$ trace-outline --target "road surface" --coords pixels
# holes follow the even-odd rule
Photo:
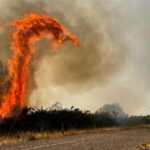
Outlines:
[[[136,146],[146,143],[150,143],[150,129],[132,129],[127,130],[115,131],[107,132],[93,133],[80,135],[68,136],[55,139],[51,139],[41,140],[29,142],[23,144],[9,145],[2,146],[1,145],[0,150],[136,150]]]

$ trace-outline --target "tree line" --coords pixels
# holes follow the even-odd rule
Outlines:
[[[73,108],[67,109],[48,109],[26,108],[22,109],[19,114],[10,116],[5,118],[0,121],[0,132],[1,134],[18,132],[27,131],[62,131],[62,132],[73,129],[88,129],[97,128],[110,127],[131,126],[147,124],[150,124],[150,115],[144,116],[127,116],[129,115],[120,116],[115,113],[115,115],[113,115],[109,112],[107,112],[103,110],[94,112],[96,113],[92,113],[89,111],[83,111],[77,108]]]

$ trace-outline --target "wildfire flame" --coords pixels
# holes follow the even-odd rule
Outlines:
[[[9,76],[11,79],[11,86],[9,92],[4,96],[3,101],[0,107],[0,113],[1,117],[5,117],[5,116],[10,114],[13,108],[17,107],[22,108],[25,106],[25,102],[27,95],[27,84],[29,69],[29,64],[31,60],[32,62],[32,57],[36,50],[33,46],[33,43],[37,42],[39,39],[46,36],[51,42],[51,46],[53,50],[53,51],[57,51],[65,41],[70,40],[72,41],[75,46],[79,46],[79,43],[76,37],[72,34],[64,27],[57,21],[47,16],[41,16],[37,14],[33,13],[29,15],[28,15],[22,20],[17,20],[12,23],[13,28],[15,29],[12,35],[11,49],[13,50],[13,56],[11,60],[9,60]]]

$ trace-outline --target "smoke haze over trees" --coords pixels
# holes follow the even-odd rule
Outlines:
[[[127,116],[123,118],[118,118],[111,115],[110,113],[106,112],[98,112],[92,113],[89,111],[83,111],[77,108],[63,109],[62,108],[57,110],[55,106],[54,108],[48,109],[47,110],[34,108],[24,108],[19,115],[15,116],[7,117],[0,121],[0,133],[5,135],[6,134],[13,134],[25,131],[38,132],[50,131],[51,132],[56,131],[60,131],[63,133],[66,131],[70,130],[79,129],[91,129],[109,127],[127,127],[141,125],[149,125],[150,123],[150,117],[149,115],[145,116]],[[102,109],[106,107],[105,105]]]

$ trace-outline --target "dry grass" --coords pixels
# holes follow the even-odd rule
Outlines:
[[[0,145],[12,144],[23,143],[30,141],[38,140],[43,139],[50,139],[54,138],[53,139],[62,137],[66,136],[70,136],[84,134],[96,133],[113,132],[122,130],[126,130],[136,128],[134,129],[139,128],[150,128],[150,126],[135,126],[137,127],[121,128],[103,128],[95,129],[79,130],[71,130],[64,132],[57,131],[51,132],[23,132],[17,133],[14,135],[0,135]]]
[[[0,145],[11,144],[23,143],[25,142],[37,140],[43,139],[58,138],[65,136],[70,136],[84,134],[88,134],[98,132],[107,132],[119,130],[119,128],[102,128],[104,129],[100,128],[102,129],[98,129],[82,130],[71,130],[64,132],[57,131],[49,132],[23,132],[17,133],[14,135],[0,135]]]

